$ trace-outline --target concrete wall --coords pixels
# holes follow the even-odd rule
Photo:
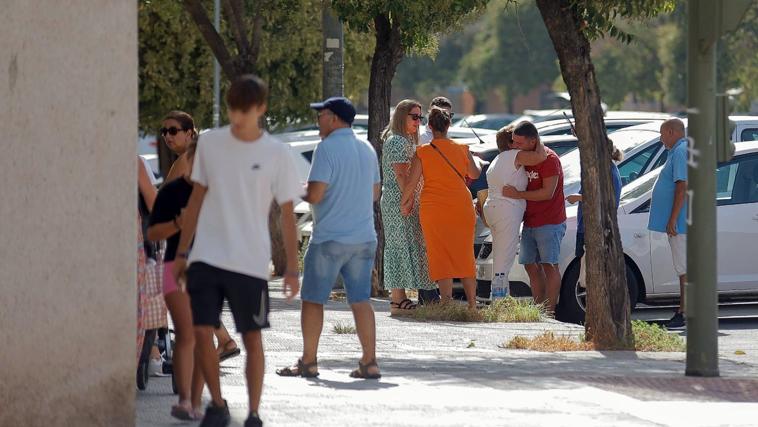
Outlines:
[[[138,69],[137,42],[137,4],[132,0],[85,0],[53,1],[3,0],[0,15],[0,426],[134,426],[136,350],[136,161]]]

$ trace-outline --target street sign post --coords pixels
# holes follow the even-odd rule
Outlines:
[[[690,158],[688,169],[688,197],[687,282],[685,294],[685,308],[687,320],[687,339],[686,376],[719,376],[718,362],[717,269],[716,221],[715,174],[718,150],[722,159],[727,157],[728,149],[722,135],[717,135],[716,129],[727,127],[728,119],[717,119],[716,78],[716,42],[723,33],[735,29],[752,0],[688,0],[688,31],[687,58],[688,127]],[[728,107],[719,108],[721,115],[728,115]]]

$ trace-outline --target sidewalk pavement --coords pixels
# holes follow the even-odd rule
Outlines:
[[[335,323],[353,325],[352,314],[344,301],[327,304],[319,357],[319,379],[281,378],[273,372],[296,361],[302,347],[299,322],[299,301],[288,305],[283,299],[281,282],[271,282],[271,329],[264,331],[267,369],[260,416],[268,426],[557,426],[567,425],[598,426],[753,426],[758,409],[758,331],[720,330],[720,378],[684,377],[685,353],[583,352],[546,353],[504,349],[499,346],[517,335],[534,336],[546,331],[573,336],[581,335],[584,328],[554,321],[526,324],[500,324],[425,322],[389,317],[387,300],[374,299],[377,325],[377,357],[384,377],[377,381],[351,379],[347,374],[356,367],[360,352],[356,334],[334,334]],[[151,378],[146,391],[137,392],[137,426],[195,425],[172,420],[168,412],[176,397],[171,394],[171,378]],[[229,404],[235,426],[241,426],[247,415],[247,396],[244,377],[245,349],[241,355],[221,364],[222,391]],[[224,323],[232,327],[231,313],[224,311]]]

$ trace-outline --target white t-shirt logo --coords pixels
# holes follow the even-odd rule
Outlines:
[[[539,179],[539,173],[536,171],[526,171],[526,174],[530,182],[531,181]]]

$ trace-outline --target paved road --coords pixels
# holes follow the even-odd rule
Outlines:
[[[313,380],[276,377],[274,370],[295,361],[301,347],[299,328],[299,304],[286,305],[277,290],[272,291],[272,329],[264,332],[267,357],[266,381],[261,414],[267,425],[463,426],[516,425],[661,426],[754,425],[758,407],[758,320],[723,321],[720,326],[721,379],[684,378],[684,353],[582,352],[552,354],[502,349],[498,346],[517,335],[533,336],[546,330],[575,337],[583,332],[581,327],[553,322],[533,324],[491,324],[429,323],[389,318],[386,301],[376,300],[379,362],[385,376],[379,381],[352,380],[348,375],[359,355],[356,335],[338,335],[331,330],[336,323],[352,324],[352,316],[343,303],[329,303],[319,357],[321,377]],[[170,393],[170,379],[152,379],[146,392],[138,392],[137,426],[178,426],[167,414],[174,397]],[[244,356],[226,361],[222,368],[222,384],[237,426],[245,420],[247,403],[242,367]],[[232,325],[229,313],[224,312],[225,322]]]

